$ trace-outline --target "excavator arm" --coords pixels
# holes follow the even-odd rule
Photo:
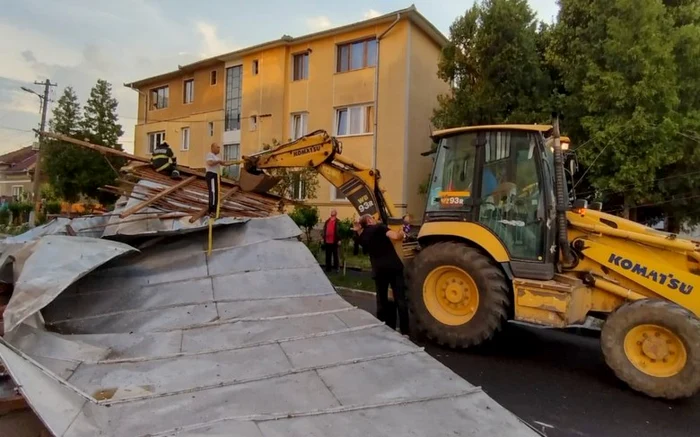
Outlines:
[[[341,155],[343,144],[323,130],[317,130],[294,141],[287,143],[243,157],[240,162],[243,166],[239,183],[244,191],[267,192],[280,180],[265,172],[269,170],[283,168],[313,168],[341,192],[344,194],[360,215],[368,214],[381,221],[388,224],[398,217],[394,205],[386,191],[380,184],[380,174],[378,170],[367,168]]]

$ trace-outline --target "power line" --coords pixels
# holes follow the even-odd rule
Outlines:
[[[14,131],[23,132],[33,133],[33,131],[31,130],[15,128],[7,126],[1,125],[0,124],[0,128]]]

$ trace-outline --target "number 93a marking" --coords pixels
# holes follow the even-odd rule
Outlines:
[[[440,199],[440,203],[443,205],[454,206],[463,206],[464,204],[464,198],[458,197],[453,197],[455,196],[451,197],[444,197]]]
[[[373,207],[374,207],[374,204],[372,200],[369,200],[358,205],[358,209],[360,213],[362,213],[368,210]]]

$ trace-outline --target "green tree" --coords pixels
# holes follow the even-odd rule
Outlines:
[[[46,146],[46,159],[43,165],[50,181],[60,196],[69,201],[75,202],[84,196],[98,199],[102,204],[114,202],[114,196],[97,190],[101,186],[113,183],[116,177],[115,171],[125,163],[123,159],[110,156],[106,157],[95,151],[59,141],[51,141]],[[93,88],[81,118],[79,101],[72,87],[67,87],[53,112],[50,129],[54,132],[85,140],[97,144],[121,150],[118,139],[123,133],[122,127],[117,121],[117,101],[111,96],[111,85],[100,78]]]
[[[440,128],[462,125],[510,122],[528,122],[548,121],[551,111],[550,105],[551,81],[543,65],[544,45],[535,15],[526,0],[485,0],[477,3],[450,26],[450,43],[443,50],[439,65],[438,76],[453,86],[451,94],[438,96],[439,107],[434,112],[433,123]]]
[[[607,201],[620,202],[617,208],[627,216],[636,204],[653,203],[657,198],[654,194],[661,169],[683,159],[683,147],[679,140],[681,121],[678,73],[674,56],[676,38],[671,19],[665,6],[657,0],[561,0],[558,21],[549,37],[546,58],[552,70],[561,74],[561,81],[567,93],[563,100],[564,129],[576,144],[589,143],[576,151],[586,169],[587,179],[593,188],[604,194],[606,209],[615,208]]]
[[[271,190],[272,193],[285,198],[292,199],[302,199],[306,200],[316,198],[319,183],[318,176],[315,169],[309,168],[280,168],[278,169],[272,169],[268,171],[269,174],[280,178],[280,182]],[[263,144],[263,150],[269,150],[277,147],[281,144],[274,138],[270,144]]]
[[[292,220],[302,229],[305,231],[307,246],[309,246],[312,241],[312,233],[314,228],[320,220],[319,208],[305,205],[301,205],[294,208],[294,210],[289,215]]]
[[[83,153],[80,148],[69,143],[53,140],[44,141],[42,165],[49,182],[58,195],[69,201],[77,201],[81,191],[79,180],[76,176],[81,166]],[[58,105],[54,108],[52,117],[49,123],[49,131],[73,137],[79,136],[80,128],[82,121],[81,110],[78,98],[71,86],[65,88],[63,94],[58,101]]]

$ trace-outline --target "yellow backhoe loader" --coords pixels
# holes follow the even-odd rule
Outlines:
[[[700,390],[700,296],[694,288],[700,284],[700,244],[602,212],[600,204],[588,206],[585,201],[570,201],[565,168],[575,161],[565,158],[557,124],[549,125],[501,125],[463,127],[434,132],[433,140],[437,145],[424,220],[420,228],[417,245],[398,249],[405,260],[409,282],[409,303],[417,328],[436,343],[455,348],[471,347],[491,338],[508,319],[561,328],[584,322],[588,315],[603,319],[601,342],[605,360],[618,377],[634,389],[653,397],[678,398],[691,396]],[[321,130],[293,142],[243,158],[241,184],[246,191],[270,190],[266,169],[308,167],[314,168],[346,196],[360,214],[370,214],[394,227],[401,223],[386,192],[381,187],[380,173],[343,158],[341,143]]]

